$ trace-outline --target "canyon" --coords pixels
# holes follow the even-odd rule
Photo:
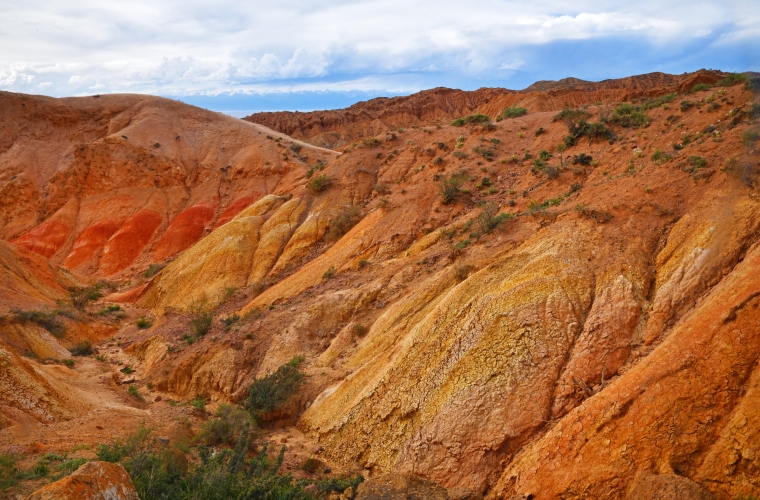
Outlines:
[[[284,467],[300,478],[299,464],[315,455],[335,473],[422,478],[450,491],[459,488],[490,498],[641,498],[654,481],[680,481],[709,498],[728,499],[760,492],[760,211],[759,100],[753,80],[734,82],[727,73],[703,70],[682,75],[651,74],[594,83],[575,79],[536,83],[523,91],[434,89],[403,97],[375,99],[336,111],[258,113],[241,120],[159,97],[123,94],[56,99],[0,91],[0,448],[21,448],[29,465],[45,453],[68,451],[93,460],[92,447],[133,433],[143,422],[175,440],[195,434],[208,416],[185,403],[201,399],[211,407],[245,400],[250,383],[298,357],[305,383],[283,408],[264,417],[262,440],[288,444]],[[214,316],[206,334],[190,336],[199,310]],[[86,342],[96,356],[72,356]],[[79,294],[94,293],[77,306]]]

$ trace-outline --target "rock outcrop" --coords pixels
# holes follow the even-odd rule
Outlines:
[[[123,466],[106,462],[95,461],[86,463],[69,476],[47,485],[28,496],[26,500],[140,500],[129,476]]]

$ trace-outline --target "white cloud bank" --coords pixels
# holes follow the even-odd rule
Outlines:
[[[403,75],[447,73],[475,78],[497,72],[507,75],[524,67],[527,57],[524,50],[551,44],[601,40],[633,40],[652,50],[665,52],[703,37],[716,46],[738,44],[754,45],[760,37],[760,4],[755,0],[717,1],[551,1],[373,0],[359,1],[291,0],[242,2],[238,0],[195,1],[161,0],[106,1],[0,0],[0,89],[54,95],[70,95],[112,92],[142,92],[177,95],[239,91],[359,90],[380,89],[399,92],[415,90],[416,81]]]

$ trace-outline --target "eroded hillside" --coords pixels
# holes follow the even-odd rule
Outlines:
[[[72,152],[69,163],[1,171],[6,193],[15,175],[39,176],[23,185],[45,194],[39,202],[13,198],[4,227],[8,289],[20,297],[4,307],[49,308],[67,297],[66,289],[109,277],[113,291],[100,304],[118,304],[130,315],[121,321],[69,319],[72,328],[101,329],[89,336],[111,352],[112,365],[134,367],[133,379],[148,400],[131,419],[165,417],[171,412],[157,396],[189,400],[200,394],[216,402],[243,400],[252,380],[301,355],[307,382],[286,407],[265,417],[268,428],[296,427],[334,467],[373,476],[384,472],[413,473],[448,487],[468,487],[494,498],[622,498],[646,474],[684,476],[726,500],[758,490],[757,393],[760,312],[757,118],[760,113],[756,95],[742,85],[714,86],[716,74],[699,73],[682,77],[666,76],[622,93],[611,86],[533,89],[526,93],[497,92],[486,102],[466,104],[462,113],[481,112],[495,119],[507,107],[522,105],[528,113],[493,123],[480,116],[461,126],[447,124],[457,107],[430,116],[425,125],[403,128],[373,121],[378,133],[341,146],[341,155],[294,141],[261,127],[157,99],[115,95],[63,102],[93,107],[83,122],[112,123],[116,102],[130,110],[130,121],[106,135],[90,136],[81,157],[76,152],[85,132],[58,132]],[[45,417],[4,394],[4,411],[52,424],[25,435],[17,425],[0,431],[0,439],[28,443],[67,425],[73,416],[62,411]],[[146,228],[147,222],[126,222],[150,206],[150,196],[173,201],[172,209],[152,210],[162,218],[126,265],[111,268],[107,256],[139,240],[122,228]],[[8,343],[9,366],[40,367],[40,361],[20,356],[27,347]],[[92,427],[110,411],[80,406],[75,415]],[[192,323],[201,310],[214,316],[209,332],[194,337]],[[87,239],[104,220],[117,228],[99,243],[76,245]],[[162,153],[164,146],[194,134],[193,147]],[[9,145],[0,160],[9,166],[27,147]],[[139,161],[127,156],[133,136],[144,138]],[[28,325],[9,312],[4,328]],[[68,333],[50,345],[72,346]],[[135,319],[148,317],[151,326],[138,329]],[[33,387],[41,394],[53,393],[41,382]],[[66,236],[51,237],[66,221]],[[322,129],[307,137],[320,144]],[[4,96],[23,103],[27,96]]]

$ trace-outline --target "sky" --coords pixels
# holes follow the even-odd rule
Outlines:
[[[61,97],[124,92],[160,95],[241,117],[254,111],[334,109],[374,97],[401,95],[441,86],[471,90],[483,87],[524,88],[537,80],[555,80],[570,76],[595,81],[651,72],[681,73],[702,68],[730,71],[760,70],[760,0],[551,1],[451,0],[283,0],[271,1],[121,0],[0,0],[0,90]]]

